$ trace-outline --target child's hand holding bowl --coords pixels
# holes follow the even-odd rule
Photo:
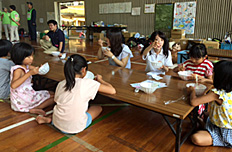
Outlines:
[[[31,75],[35,75],[39,73],[39,67],[34,67],[34,68],[29,71],[29,72]]]
[[[97,74],[95,78],[97,80],[95,81],[99,81],[102,80],[102,76],[98,74]]]
[[[107,55],[106,56],[111,58],[111,57],[115,55],[107,48],[106,49],[103,53],[105,54],[103,55]]]
[[[98,44],[102,47],[103,46],[103,42],[100,38],[98,41]]]

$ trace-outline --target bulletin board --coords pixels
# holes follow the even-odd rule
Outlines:
[[[155,4],[145,4],[144,11],[144,13],[155,13]]]
[[[124,2],[120,3],[111,3],[103,4],[99,4],[99,14],[105,14],[120,13],[131,13],[132,7],[132,2]]]
[[[175,3],[174,11],[173,28],[174,29],[185,29],[185,34],[194,34],[195,23],[196,11],[196,3],[195,1],[193,2],[179,2]]]
[[[132,11],[131,15],[140,15],[141,7],[134,7],[133,9],[132,7]]]
[[[170,32],[171,28],[172,30],[173,18],[173,9],[174,5],[171,3],[169,4],[156,4],[155,7],[155,30],[160,30],[166,32]]]

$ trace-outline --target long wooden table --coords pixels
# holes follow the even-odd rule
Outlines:
[[[196,111],[193,115],[189,115],[192,111],[197,109],[189,105],[189,101],[180,101],[166,105],[165,106],[164,101],[173,100],[178,98],[187,93],[185,88],[187,81],[180,80],[176,74],[172,72],[166,74],[161,81],[166,83],[168,87],[164,88],[160,88],[156,90],[153,94],[147,94],[141,91],[137,93],[133,91],[135,90],[129,84],[145,81],[143,80],[151,79],[146,75],[145,71],[132,70],[124,69],[117,67],[108,65],[98,64],[93,63],[89,65],[89,70],[96,74],[102,75],[104,80],[112,84],[116,88],[117,94],[113,95],[102,94],[102,95],[118,100],[151,110],[158,113],[162,114],[172,131],[176,137],[176,143],[175,150],[176,152],[180,151],[180,147],[196,127]],[[48,74],[44,75],[44,77],[57,81],[65,79],[63,72],[63,68],[64,64],[59,58],[50,56],[43,53],[44,52],[37,51],[35,54],[34,65],[40,65],[46,62],[48,62],[50,66],[50,70]],[[187,116],[191,119],[193,125],[192,129],[181,141],[182,123]],[[174,126],[169,122],[168,117],[176,118],[176,129],[174,129]]]

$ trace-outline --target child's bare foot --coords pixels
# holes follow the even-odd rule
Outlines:
[[[40,109],[30,109],[29,112],[33,114],[36,114],[45,116],[46,114],[44,110]]]
[[[51,118],[49,117],[38,116],[37,115],[36,120],[38,123],[39,124],[47,123],[51,123]]]

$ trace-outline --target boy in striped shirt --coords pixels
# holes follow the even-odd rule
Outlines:
[[[189,55],[190,59],[185,61],[183,64],[178,65],[178,67],[174,69],[175,72],[182,71],[190,71],[194,74],[187,79],[191,80],[195,80],[196,79],[196,75],[198,76],[199,82],[208,82],[212,84],[213,84],[213,65],[210,61],[206,59],[207,57],[207,52],[206,48],[204,44],[195,44],[190,50]],[[205,110],[205,106],[206,105],[202,104],[200,105],[199,106],[198,113],[200,116],[202,115],[204,110]]]
[[[212,79],[213,71],[213,65],[210,61],[206,59],[207,57],[207,53],[206,48],[204,44],[196,44],[196,45],[192,47],[189,53],[189,55],[190,59],[179,65],[174,71],[178,72],[179,71],[190,71],[194,74],[190,77],[189,76],[189,80],[195,80],[197,74],[200,82],[206,82],[213,83],[213,77]]]

